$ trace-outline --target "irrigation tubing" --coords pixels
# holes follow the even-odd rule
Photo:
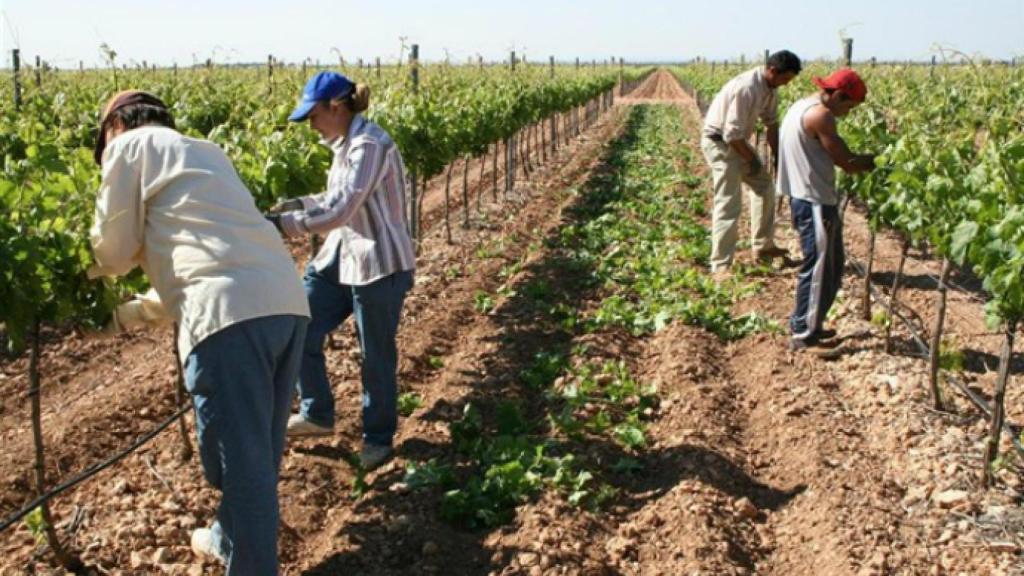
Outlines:
[[[923,357],[928,358],[931,354],[930,347],[926,344],[914,325],[882,298],[873,284],[869,284],[870,289],[873,299],[880,304],[893,316],[899,319],[910,332],[913,339]],[[944,373],[944,380],[949,383],[960,392],[984,414],[990,420],[993,416],[993,410],[984,399],[970,389],[962,382],[952,374]],[[1024,457],[1024,448],[1018,436],[1021,427],[1006,421],[1003,425],[1003,431],[1008,434],[1015,448],[1020,456]],[[855,259],[851,258],[848,260],[862,278],[865,273],[865,268]]]
[[[88,468],[70,479],[41,495],[10,516],[0,522],[0,533],[33,512],[38,506],[89,479],[124,459],[126,457],[139,449],[173,424],[193,408],[191,400],[153,430],[138,438],[132,445],[118,453]]]

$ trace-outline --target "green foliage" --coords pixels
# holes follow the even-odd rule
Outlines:
[[[188,135],[212,140],[224,149],[261,209],[281,198],[322,192],[332,154],[309,127],[290,125],[286,119],[305,81],[297,67],[277,67],[270,85],[263,70],[226,68],[171,71],[118,70],[114,65],[117,54],[107,46],[104,52],[113,72],[48,72],[42,89],[26,84],[22,110],[16,113],[8,97],[0,100],[0,211],[5,215],[0,224],[0,323],[5,325],[12,348],[23,348],[27,331],[37,321],[52,323],[72,322],[94,327],[107,320],[113,308],[128,295],[146,288],[140,275],[116,282],[87,280],[84,272],[92,262],[88,237],[101,172],[91,158],[101,105],[118,89],[129,86],[154,92],[170,105],[179,130]],[[579,70],[559,66],[553,78],[546,67],[521,66],[514,74],[503,67],[478,67],[422,66],[420,91],[411,91],[407,71],[387,67],[382,78],[364,78],[361,69],[344,70],[350,76],[373,85],[373,100],[367,115],[388,130],[402,152],[405,163],[421,177],[436,175],[454,158],[483,153],[489,144],[543,118],[580,104],[612,88],[619,77],[618,67]],[[626,81],[644,74],[646,70],[626,69]]]
[[[399,413],[403,416],[408,417],[412,415],[415,411],[417,409],[422,406],[422,399],[417,393],[411,392],[407,392],[399,395],[397,400]]]

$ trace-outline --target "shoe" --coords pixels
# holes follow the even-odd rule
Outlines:
[[[808,353],[823,359],[835,359],[842,355],[843,351],[838,340],[828,340],[820,338],[816,334],[804,339],[791,338],[789,342],[789,350],[795,352],[803,352]]]
[[[304,437],[327,436],[333,435],[333,427],[324,427],[309,421],[302,414],[294,414],[289,417],[286,435],[289,437]]]
[[[217,561],[222,564],[226,564],[226,560],[221,552],[214,544],[212,530],[208,528],[200,528],[193,531],[191,538],[191,547],[194,553],[198,556],[212,559]]]
[[[360,457],[360,464],[364,470],[372,470],[380,466],[392,457],[393,453],[393,449],[389,446],[369,444],[364,443],[361,450]]]
[[[759,249],[754,249],[754,258],[756,261],[769,262],[775,258],[781,258],[788,259],[789,253],[788,251],[777,246],[772,245]]]
[[[837,335],[837,331],[833,329],[821,329],[815,332],[814,337],[819,340],[829,340],[835,338]]]

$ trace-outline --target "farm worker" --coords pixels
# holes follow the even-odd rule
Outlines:
[[[823,323],[841,285],[844,259],[841,217],[838,208],[839,200],[835,185],[835,169],[837,165],[849,174],[874,170],[874,156],[869,154],[853,154],[837,132],[837,121],[865,100],[868,90],[862,79],[851,69],[841,69],[824,78],[813,78],[820,91],[794,103],[786,113],[781,127],[778,178],[778,189],[791,198],[793,227],[799,235],[803,258],[798,274],[795,308],[790,318],[791,348],[795,350],[835,348],[834,331],[823,329]]]
[[[288,421],[289,437],[332,435],[336,411],[323,353],[324,339],[350,316],[354,316],[362,357],[362,445],[359,459],[366,470],[377,467],[391,456],[393,439],[397,426],[397,352],[396,337],[405,297],[414,282],[415,254],[406,219],[406,171],[397,145],[384,130],[361,114],[369,105],[369,88],[335,72],[320,72],[308,81],[289,121],[308,122],[334,154],[325,192],[279,202],[267,217],[289,238],[319,233],[327,236],[322,248],[308,266],[303,280],[312,316],[304,348],[298,384],[301,411]]]
[[[91,237],[95,261],[90,277],[124,275],[140,265],[155,291],[119,308],[114,320],[122,326],[159,323],[161,315],[173,319],[180,327],[178,343],[187,388],[194,399],[199,451],[206,479],[223,493],[213,527],[197,529],[192,536],[192,549],[227,564],[227,575],[273,575],[278,573],[277,538],[279,519],[277,484],[289,409],[310,313],[293,261],[276,231],[263,217],[222,149],[210,142],[185,136],[175,130],[174,120],[161,99],[141,91],[117,93],[104,107],[94,157],[103,169]]]
[[[712,101],[707,111],[702,133],[701,146],[712,173],[714,196],[712,219],[712,249],[710,259],[711,271],[719,277],[724,276],[733,262],[738,236],[738,222],[742,207],[741,184],[746,184],[751,189],[750,208],[752,244],[755,260],[769,260],[787,255],[786,251],[774,244],[774,193],[771,179],[762,160],[749,142],[759,117],[765,126],[774,164],[778,151],[777,89],[793,80],[801,70],[801,61],[794,53],[784,50],[772,54],[765,65],[740,74],[725,84]]]

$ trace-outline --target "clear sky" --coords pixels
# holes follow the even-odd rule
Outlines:
[[[77,67],[79,59],[89,66],[101,63],[99,45],[104,41],[119,53],[118,62],[190,63],[212,57],[219,62],[264,62],[268,54],[292,63],[307,58],[336,62],[338,50],[348,60],[398,57],[401,36],[420,44],[425,60],[443,60],[446,48],[454,62],[481,54],[488,60],[505,58],[513,46],[532,60],[546,60],[550,54],[562,60],[624,57],[628,60],[662,61],[683,60],[697,55],[718,59],[760,55],[764,49],[789,48],[806,58],[839,56],[841,30],[855,39],[855,59],[875,56],[881,59],[928,59],[935,44],[996,58],[1024,57],[1024,0],[861,0],[841,2],[822,0],[595,0],[587,2],[562,0],[512,0],[504,2],[405,0],[295,0],[286,3],[263,0],[183,0],[169,3],[149,0],[0,0],[3,64],[8,65],[11,47],[21,47],[23,58],[30,61],[37,54],[61,67]]]

